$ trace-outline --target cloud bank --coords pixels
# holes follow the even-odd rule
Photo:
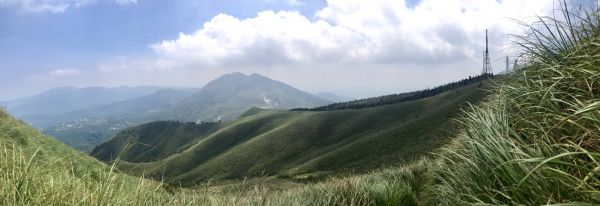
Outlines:
[[[210,80],[229,72],[259,73],[290,84],[303,90],[311,92],[327,91],[354,97],[366,97],[422,89],[479,74],[481,67],[481,53],[485,46],[485,29],[489,29],[492,63],[496,72],[504,69],[504,56],[510,55],[508,34],[520,34],[524,29],[511,19],[518,19],[526,22],[536,20],[535,15],[547,15],[552,13],[554,0],[452,0],[423,0],[409,5],[403,0],[328,0],[326,5],[309,16],[293,10],[282,11],[266,10],[248,18],[241,18],[225,13],[215,16],[191,32],[181,33],[175,38],[148,44],[152,54],[144,57],[117,57],[79,69],[77,75],[67,75],[69,71],[55,71],[50,74],[44,73],[44,78],[32,78],[28,85],[36,85],[40,88],[69,85],[88,86],[151,85],[200,87]],[[300,8],[304,1],[280,1],[296,2]]]
[[[545,14],[551,11],[553,6],[553,0],[522,1],[518,0],[460,0],[454,1],[424,0],[410,9],[403,0],[392,1],[380,0],[363,1],[359,0],[327,0],[327,6],[319,11],[312,17],[306,17],[295,11],[262,11],[252,18],[241,19],[225,14],[219,14],[206,23],[198,30],[190,34],[180,33],[178,38],[156,43],[150,46],[160,57],[188,64],[192,63],[208,67],[265,66],[296,64],[335,63],[368,64],[400,64],[407,63],[430,64],[440,64],[480,58],[485,29],[490,29],[494,46],[493,50],[500,51],[509,43],[506,34],[519,32],[519,27],[509,19],[521,19]]]

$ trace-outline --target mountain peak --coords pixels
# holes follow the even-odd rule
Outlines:
[[[235,85],[237,85],[245,87],[250,86],[256,86],[260,84],[267,84],[278,83],[278,81],[273,80],[265,76],[255,73],[248,75],[245,74],[240,72],[233,72],[235,73],[231,73],[225,74],[218,78],[208,83],[207,85],[211,85],[213,86],[215,85],[224,86],[220,84]]]
[[[230,73],[224,74],[217,78],[209,82],[208,85],[213,84],[216,82],[237,82],[244,81],[250,78],[249,77],[249,76],[243,73],[239,72],[233,72],[235,73]]]
[[[266,78],[266,77],[257,73],[254,73],[248,76],[253,77],[262,77]]]
[[[268,77],[261,75],[257,73],[254,73],[248,76],[250,77],[248,78],[252,79],[262,81],[260,80],[265,81],[269,80],[272,81],[276,81],[272,79],[271,79]]]
[[[223,74],[220,78],[227,77],[233,77],[242,78],[246,77],[263,78],[269,78],[265,76],[257,73],[253,73],[249,75],[247,75],[241,72],[234,72],[232,73]]]
[[[250,108],[254,107],[269,108],[279,108],[286,109],[300,107],[298,106],[308,107],[327,104],[329,101],[324,100],[283,83],[258,74],[245,75],[239,72],[224,75],[217,79],[210,82],[199,91],[184,100],[173,107],[172,112],[179,120],[188,121],[195,121],[199,119],[202,121],[212,121],[216,119],[232,120]]]
[[[240,72],[235,72],[231,73],[228,73],[221,76],[221,78],[226,77],[249,77],[245,74]]]

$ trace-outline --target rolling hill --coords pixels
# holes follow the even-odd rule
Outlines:
[[[209,179],[234,179],[249,176],[269,175],[288,176],[315,173],[328,173],[350,171],[365,171],[386,165],[402,163],[427,154],[444,145],[457,131],[455,123],[450,119],[458,117],[462,106],[481,101],[488,93],[479,88],[479,84],[472,83],[434,96],[411,101],[359,109],[346,109],[330,111],[291,111],[255,108],[246,112],[239,118],[230,122],[207,122],[199,124],[168,121],[148,123],[124,130],[109,141],[95,148],[91,154],[100,160],[109,161],[120,158],[119,168],[134,174],[150,176],[156,178],[166,178],[169,182],[186,185]]]

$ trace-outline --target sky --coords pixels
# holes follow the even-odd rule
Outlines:
[[[0,101],[33,95],[58,86],[128,86],[151,85],[182,87],[200,87],[223,74],[239,71],[247,74],[258,73],[286,83],[308,92],[330,92],[358,98],[423,89],[481,73],[482,52],[485,48],[485,29],[489,30],[490,54],[495,72],[504,71],[506,56],[516,55],[509,34],[521,34],[526,29],[514,20],[533,22],[536,15],[550,15],[554,7],[552,0],[325,0],[134,0],[0,0]]]

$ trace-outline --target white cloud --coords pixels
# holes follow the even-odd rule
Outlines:
[[[497,72],[503,67],[504,50],[508,41],[507,34],[521,33],[521,27],[510,19],[528,20],[522,18],[551,12],[553,0],[533,0],[529,1],[513,0],[424,0],[414,7],[408,8],[402,0],[330,0],[325,7],[309,17],[295,11],[264,11],[251,18],[242,19],[226,14],[220,14],[205,22],[202,27],[191,33],[180,33],[177,38],[158,42],[149,46],[157,53],[155,57],[143,59],[116,57],[100,64],[80,75],[66,78],[33,79],[33,83],[46,81],[56,85],[103,85],[107,86],[130,85],[200,86],[224,73],[239,71],[247,73],[260,73],[310,92],[330,91],[354,97],[366,97],[421,89],[461,79],[470,75],[479,74],[481,67],[481,52],[484,48],[484,30],[490,29],[491,59]]]
[[[42,12],[61,13],[70,8],[76,7],[80,7],[86,5],[93,0],[32,0],[0,0],[0,6],[15,6],[26,12]]]
[[[133,4],[137,4],[138,3],[137,0],[115,0],[115,2],[121,5]]]
[[[80,70],[76,69],[56,69],[58,70],[51,71],[50,74],[52,76],[59,77],[76,76],[81,74],[82,73]]]
[[[225,14],[218,15],[204,24],[202,28],[191,34],[181,33],[177,39],[162,41],[151,46],[161,57],[187,63],[193,62],[207,66],[263,66],[293,64],[334,63],[362,63],[366,64],[397,63],[445,63],[480,58],[485,29],[489,27],[495,51],[503,49],[508,42],[506,33],[518,33],[519,26],[508,19],[513,18],[531,17],[537,14],[545,14],[552,10],[553,0],[522,1],[518,0],[459,0],[455,1],[435,0],[424,0],[413,8],[408,8],[404,1],[369,0],[329,0],[326,7],[316,13],[313,18],[308,18],[295,11],[261,11],[255,18],[241,19]]]
[[[165,57],[175,59],[181,62],[203,62],[207,65],[217,66],[222,65],[262,65],[283,64],[291,62],[304,63],[312,61],[328,61],[348,57],[342,53],[348,52],[351,57],[360,51],[351,50],[361,46],[351,46],[355,44],[361,44],[361,37],[349,30],[341,27],[334,27],[323,21],[312,22],[297,12],[290,12],[284,11],[278,12],[267,11],[259,13],[256,18],[241,20],[227,14],[221,14],[215,17],[211,21],[204,23],[204,28],[191,35],[181,33],[177,40],[164,41],[151,46],[155,51]]]

